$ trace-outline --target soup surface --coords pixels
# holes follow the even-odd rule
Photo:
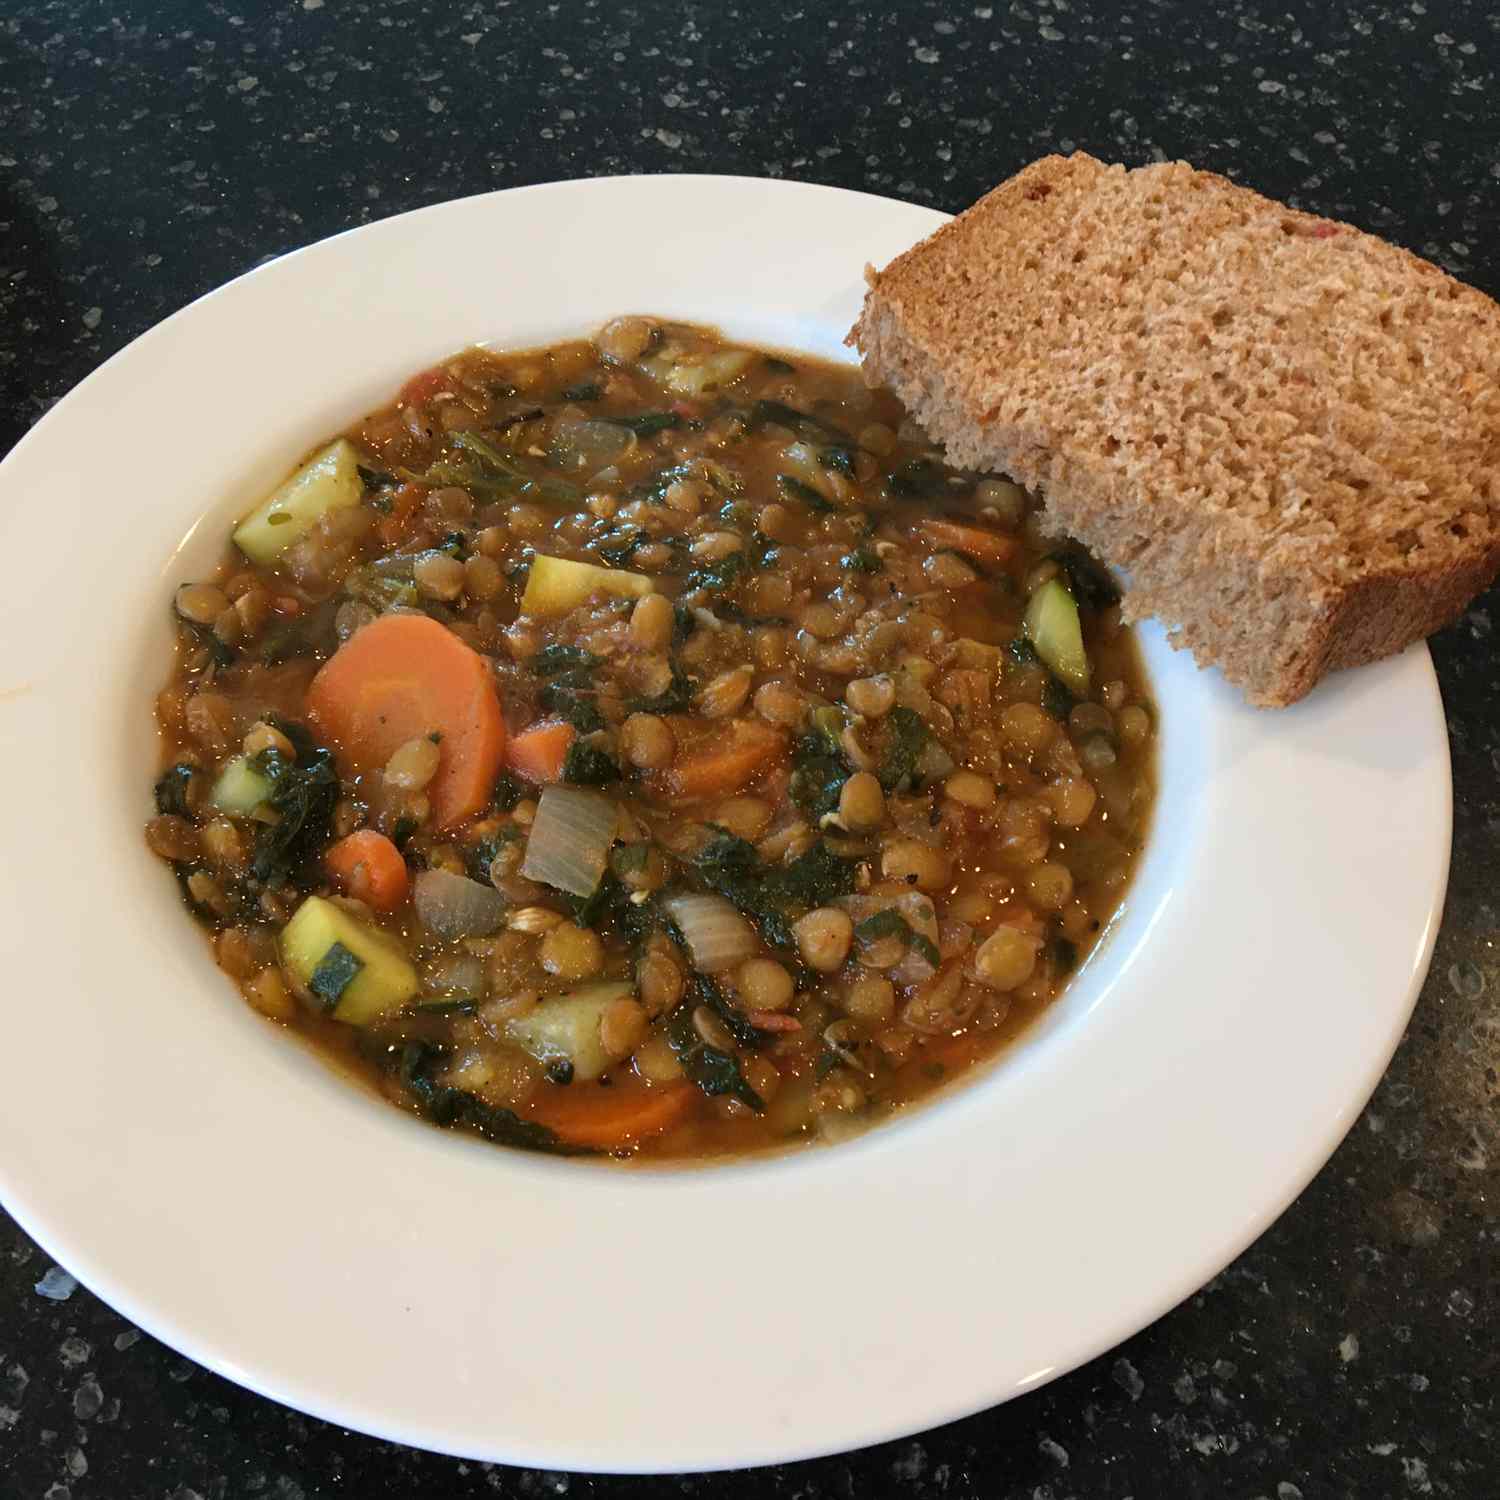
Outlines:
[[[165,755],[147,833],[249,1004],[338,1057],[399,1105],[507,1145],[558,1152],[694,1159],[844,1135],[923,1095],[998,1049],[1057,995],[1119,907],[1150,815],[1155,716],[1111,578],[1078,547],[1045,537],[1034,502],[1006,478],[950,471],[888,393],[867,390],[852,368],[730,344],[706,329],[623,316],[588,340],[514,353],[469,350],[410,380],[397,399],[321,449],[238,526],[218,574],[177,590],[178,660],[157,704]]]

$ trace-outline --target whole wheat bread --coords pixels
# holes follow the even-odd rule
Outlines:
[[[1419,258],[1352,227],[1300,213],[1182,162],[1128,170],[1079,155],[1038,160],[869,280],[863,313],[851,334],[871,383],[887,383],[957,466],[1003,472],[1043,494],[1051,521],[1127,572],[1126,618],[1157,615],[1201,664],[1214,663],[1259,706],[1293,703],[1328,672],[1388,655],[1452,620],[1500,568],[1500,306]]]

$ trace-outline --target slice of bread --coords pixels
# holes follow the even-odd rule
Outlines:
[[[1290,705],[1330,671],[1382,658],[1451,621],[1500,568],[1500,306],[1426,262],[1357,229],[1290,209],[1181,162],[1128,170],[1079,155],[1038,160],[869,280],[863,314],[850,334],[870,382],[888,384],[956,466],[1001,472],[1042,493],[1051,522],[1127,573],[1126,618],[1157,616],[1201,664],[1217,664],[1254,705]]]

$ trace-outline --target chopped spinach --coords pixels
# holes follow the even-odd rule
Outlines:
[[[828,499],[810,485],[790,474],[778,473],[776,482],[789,497],[800,501],[817,513],[827,513],[835,509]]]
[[[591,1154],[590,1150],[563,1141],[551,1129],[499,1106],[491,1105],[472,1092],[438,1083],[430,1076],[431,1068],[445,1057],[445,1050],[431,1043],[408,1040],[398,1053],[392,1050],[400,1081],[428,1119],[441,1126],[462,1126],[495,1143],[531,1150],[563,1155]]]
[[[501,773],[494,786],[491,798],[491,805],[501,811],[511,811],[526,795],[526,786],[512,773],[507,771]]]
[[[947,472],[942,465],[930,458],[918,457],[909,460],[891,473],[888,479],[888,487],[893,494],[908,498],[934,497],[948,492]]]
[[[1075,543],[1067,543],[1049,555],[1059,564],[1066,577],[1070,591],[1080,608],[1096,611],[1107,608],[1119,602],[1121,595],[1118,587],[1108,571],[1082,547]]]
[[[237,658],[239,653],[235,648],[220,640],[211,628],[198,625],[179,618],[179,623],[187,629],[200,646],[207,649],[211,661],[215,666],[224,667],[233,663]]]
[[[638,531],[630,534],[622,541],[596,544],[597,555],[609,566],[619,568],[628,568],[632,561],[636,552],[646,546],[652,545],[655,539],[646,533]]]
[[[753,429],[771,422],[783,426],[809,441],[847,443],[848,435],[841,429],[809,413],[804,412],[776,400],[760,399],[755,402],[749,414],[748,425]]]
[[[1049,673],[1041,694],[1041,706],[1050,715],[1059,720],[1066,720],[1078,700],[1065,683],[1058,676]]]
[[[436,544],[434,550],[446,553],[459,561],[463,561],[467,559],[469,552],[467,540],[463,533],[459,531],[449,531]]]
[[[583,670],[591,671],[600,665],[602,659],[577,646],[554,643],[543,647],[527,660],[527,667],[534,674],[540,676],[553,676],[560,673]]]
[[[470,878],[482,884],[490,884],[490,868],[499,852],[508,845],[521,841],[524,836],[520,828],[513,824],[509,824],[471,845],[465,850],[465,868]]]
[[[674,647],[682,645],[696,630],[698,622],[690,607],[678,602],[674,607],[674,617],[672,643]]]
[[[862,943],[869,944],[891,936],[899,937],[905,944],[935,968],[942,962],[939,950],[932,940],[912,927],[901,913],[892,906],[875,913],[855,925],[853,934]]]
[[[719,561],[694,569],[684,580],[684,590],[702,589],[712,592],[719,592],[731,587],[740,580],[749,567],[749,561],[745,552],[741,550],[730,553]]]
[[[544,686],[539,695],[538,702],[543,711],[571,725],[582,734],[591,734],[606,727],[606,720],[594,702],[592,689],[577,687],[566,681],[555,681]]]
[[[361,481],[365,488],[372,491],[390,488],[395,486],[397,482],[395,475],[389,472],[368,467],[364,465],[356,465],[357,471]]]
[[[774,356],[765,356],[763,362],[764,367],[767,372],[782,375],[795,373],[795,365],[781,358]]]
[[[293,742],[296,760],[268,747],[250,759],[250,766],[269,781],[272,789],[266,802],[279,815],[277,823],[259,825],[250,862],[251,875],[263,883],[284,877],[296,880],[311,873],[308,869],[329,841],[331,819],[339,798],[339,780],[330,751],[317,747],[306,730],[301,726],[275,720],[275,726]]]
[[[596,402],[602,398],[603,392],[601,385],[592,380],[567,387],[561,393],[563,400],[568,402],[585,403]]]
[[[1040,665],[1040,658],[1031,640],[1023,635],[1013,639],[1006,648],[1012,663],[1019,668],[1029,669]]]
[[[629,893],[612,872],[606,870],[592,893],[586,897],[574,897],[575,921],[581,927],[596,928],[609,918],[618,916],[623,905],[628,902]]]
[[[820,464],[824,467],[834,470],[851,479],[856,478],[854,450],[850,446],[836,444],[823,448],[818,455]]]
[[[391,838],[398,850],[404,850],[407,845],[420,826],[416,819],[407,815],[403,815],[397,819],[391,834]]]
[[[604,419],[616,425],[625,427],[639,437],[650,437],[663,431],[681,426],[684,419],[675,412],[665,411],[622,416],[612,416]]]
[[[705,885],[730,901],[734,906],[755,922],[765,939],[775,947],[795,948],[791,927],[796,918],[815,906],[823,905],[853,892],[856,862],[835,855],[822,838],[789,865],[764,866],[752,845],[723,829],[715,828],[714,835],[697,855],[693,866]]]
[[[328,948],[308,979],[308,989],[322,1001],[325,1011],[331,1012],[337,1005],[344,992],[364,968],[364,962],[337,940]]]
[[[793,802],[816,820],[836,810],[843,787],[854,771],[842,748],[840,738],[845,721],[839,709],[831,708],[819,711],[812,716],[809,729],[796,740],[793,752],[793,770],[789,790]]]
[[[722,988],[709,976],[700,974],[695,977],[694,986],[699,999],[720,1021],[739,1045],[754,1047],[764,1042],[769,1034],[761,1031],[752,1024],[743,1012],[730,1003]]]
[[[295,658],[320,655],[333,649],[336,644],[336,618],[340,602],[336,597],[319,603],[303,613],[279,622],[266,632],[259,645],[259,658],[264,665],[275,665]]]
[[[562,782],[575,785],[601,785],[621,779],[620,767],[610,755],[581,739],[577,739],[567,748],[562,767]]]
[[[842,565],[854,572],[864,574],[871,574],[883,571],[884,563],[878,554],[872,548],[862,545],[841,559]]]
[[[883,789],[887,795],[906,789],[912,782],[918,760],[931,735],[926,724],[916,712],[898,704],[886,716],[886,737],[878,774]]]
[[[739,1059],[735,1055],[710,1046],[699,1037],[691,1021],[695,1003],[692,996],[674,1012],[668,1024],[667,1037],[686,1077],[707,1096],[716,1097],[725,1095],[738,1099],[757,1114],[764,1111],[765,1103],[745,1078]]]
[[[671,665],[671,680],[667,688],[655,696],[639,696],[625,700],[625,707],[630,713],[641,712],[657,714],[685,713],[691,706],[696,684],[684,674],[679,665],[674,661]]]
[[[188,789],[194,777],[199,774],[198,768],[185,762],[180,762],[170,767],[158,778],[154,788],[155,805],[159,814],[169,814],[191,819],[192,811],[188,803]]]

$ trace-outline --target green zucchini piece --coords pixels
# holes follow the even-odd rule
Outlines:
[[[361,1026],[408,1002],[419,990],[418,976],[400,944],[382,931],[365,924],[329,900],[316,896],[307,898],[282,931],[279,944],[283,963],[334,1019]]]
[[[1089,691],[1090,667],[1083,643],[1079,611],[1073,596],[1060,580],[1052,579],[1036,590],[1029,598],[1022,627],[1042,661],[1077,694],[1085,694]]]
[[[269,779],[251,766],[247,756],[237,755],[225,763],[211,790],[209,799],[212,806],[224,813],[234,815],[247,815],[270,798],[273,788]]]
[[[364,495],[364,483],[360,475],[357,451],[347,439],[339,438],[316,454],[238,525],[232,536],[243,552],[257,563],[270,563],[289,545],[306,534],[322,516],[332,511],[356,506]]]
[[[543,999],[530,1013],[505,1023],[508,1037],[542,1063],[566,1061],[572,1065],[573,1080],[581,1082],[595,1081],[620,1059],[606,1052],[600,1038],[600,1023],[605,1009],[616,1000],[633,994],[632,984],[617,981],[596,983],[563,995]]]

